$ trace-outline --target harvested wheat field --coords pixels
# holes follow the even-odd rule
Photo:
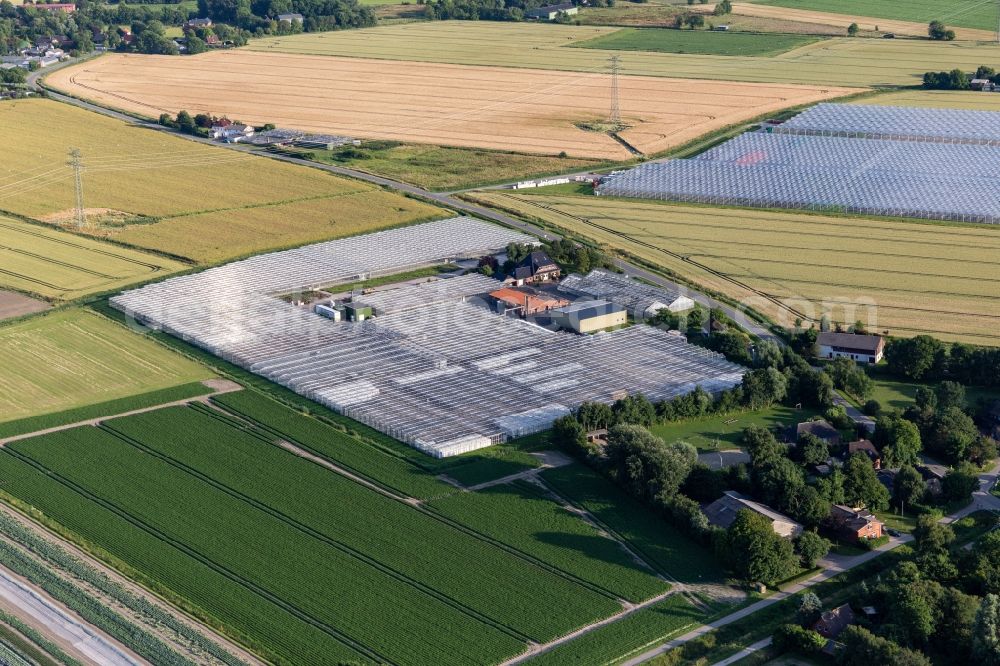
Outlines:
[[[793,326],[795,318],[817,322],[825,312],[834,321],[851,324],[860,319],[872,330],[888,330],[894,335],[932,334],[943,339],[1000,345],[1000,284],[994,278],[1000,268],[1000,229],[993,225],[966,225],[830,216],[808,213],[717,208],[588,196],[544,195],[544,189],[531,194],[491,192],[475,193],[476,200],[547,222],[641,258],[752,307],[785,326]]]
[[[47,82],[55,88],[107,105],[150,116],[181,110],[222,114],[245,121],[360,137],[549,154],[565,153],[579,157],[626,159],[631,156],[627,149],[605,133],[581,129],[578,124],[603,120],[609,112],[611,91],[610,76],[602,72],[567,73],[537,70],[310,56],[231,50],[184,58],[114,54],[52,74]],[[619,80],[623,121],[630,126],[621,136],[644,154],[656,153],[684,143],[707,132],[788,107],[851,94],[852,89],[824,86],[717,82],[625,76]]]
[[[20,100],[0,107],[0,209],[86,234],[164,253],[193,262],[218,261],[261,251],[319,241],[443,216],[443,210],[363,182],[339,177],[318,170],[197,143],[48,100]],[[60,244],[59,266],[48,249],[32,258],[7,230],[0,229],[0,238],[11,239],[0,256],[0,268],[5,255],[15,251],[18,269],[0,273],[0,284],[52,298],[73,298],[154,277],[152,270],[177,270],[181,265],[156,258],[122,264],[119,250],[102,255],[89,247],[107,247],[102,243],[90,243]],[[73,225],[74,179],[66,160],[71,147],[81,150],[86,218],[83,229]],[[88,247],[86,255],[74,246]]]
[[[251,41],[245,49],[273,52],[460,64],[517,67],[588,72],[607,71],[608,58],[616,52],[602,49],[572,48],[581,42],[615,32],[618,28],[608,27],[481,21],[427,21],[322,33],[307,33]],[[897,40],[834,38],[811,44],[772,57],[633,52],[622,54],[621,69],[622,74],[734,81],[792,83],[846,86],[920,85],[924,71],[958,68],[973,72],[979,65],[1000,61],[1000,47],[995,43],[952,42],[906,39]],[[729,83],[715,83],[715,90],[724,95]]]
[[[845,13],[837,13],[792,7],[741,2],[733,4],[733,14],[737,15],[789,20],[812,24],[837,26],[845,29],[854,22],[863,31],[873,31],[877,29],[883,33],[920,37],[927,37],[928,21],[912,21],[873,17],[864,15],[858,16]],[[995,40],[996,32],[984,29],[955,27],[956,38],[960,40],[986,41]]]

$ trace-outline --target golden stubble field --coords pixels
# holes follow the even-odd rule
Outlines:
[[[993,225],[961,225],[829,216],[814,214],[671,204],[598,197],[477,192],[474,199],[547,222],[638,257],[751,306],[787,327],[797,318],[817,321],[825,312],[835,321],[851,324],[861,318],[872,329],[903,336],[927,333],[945,339],[995,345],[1000,343],[1000,286],[995,277],[1000,268],[1000,229]]]
[[[115,240],[199,263],[210,262],[444,216],[442,209],[358,181],[342,178],[314,169],[199,144],[48,100],[27,100],[0,104],[0,210],[71,228],[74,193],[73,171],[67,166],[68,150],[78,148],[82,154],[84,203],[91,215],[85,228],[72,231]],[[59,244],[61,265],[46,260],[52,240],[22,234],[16,237],[20,278],[0,276],[0,284],[53,297],[74,297],[150,277],[143,267],[128,270],[114,263],[91,266],[104,244],[82,247]],[[157,259],[144,261],[173,271],[182,265]],[[67,272],[72,268],[87,279],[76,279]],[[12,248],[15,238],[0,230]],[[119,248],[107,248],[108,256],[121,253]]]
[[[1000,45],[993,42],[943,42],[910,39],[844,38],[825,39],[772,57],[683,54],[632,51],[622,54],[622,74],[716,80],[712,89],[725,94],[729,80],[839,86],[920,85],[924,71],[958,68],[973,72],[979,65],[1000,62]],[[254,40],[245,48],[268,52],[320,55],[574,71],[605,71],[611,50],[571,47],[575,44],[613,32],[619,28],[608,27],[481,21],[430,21],[324,33],[311,33]]]
[[[186,58],[112,54],[51,74],[46,81],[53,87],[102,104],[149,116],[181,110],[227,115],[256,125],[268,122],[285,127],[360,137],[534,153],[623,160],[632,155],[607,134],[580,129],[577,124],[606,120],[610,109],[611,81],[603,65],[582,73],[539,70],[257,52],[243,49],[208,53]],[[710,131],[789,107],[851,94],[855,89],[824,85],[758,84],[632,76],[620,77],[622,119],[631,127],[621,136],[645,154],[657,153],[687,142]]]

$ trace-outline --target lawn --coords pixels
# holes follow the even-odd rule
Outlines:
[[[136,570],[135,575],[181,601],[195,614],[219,624],[271,660],[292,663],[370,662],[458,664],[500,662],[523,650],[528,640],[543,642],[618,610],[618,603],[520,554],[416,506],[388,497],[276,446],[274,434],[253,429],[204,408],[174,407],[109,421],[101,428],[83,428],[14,443],[0,452],[0,474],[6,490]]]
[[[565,158],[509,152],[373,141],[364,143],[361,147],[352,147],[330,151],[310,151],[317,161],[357,169],[434,190],[461,189],[495,183],[509,182],[574,170],[583,171],[605,164],[597,160],[569,157]]]
[[[924,387],[934,388],[935,384],[920,382],[909,382],[889,379],[875,375],[872,398],[878,401],[885,408],[904,410],[914,403],[917,388]],[[991,400],[1000,399],[1000,390],[975,387],[966,387],[966,397],[967,407],[975,408],[980,400]]]
[[[0,236],[3,240],[0,249],[0,286],[8,287],[50,299],[66,300],[120,288],[131,283],[159,277],[185,268],[185,264],[148,253],[115,246],[88,238],[0,215]]]
[[[997,8],[996,3],[973,0],[909,0],[903,3],[892,0],[758,0],[760,4],[859,16],[901,20],[922,23],[928,23],[933,20],[940,20],[949,25],[989,30],[997,30]]]
[[[617,543],[528,484],[506,484],[475,492],[457,493],[429,504],[437,512],[490,537],[504,542],[582,581],[634,603],[642,601],[668,590],[669,585],[655,577],[652,572],[641,566]]]
[[[208,369],[173,352],[93,312],[79,309],[63,309],[0,328],[0,421],[4,422],[63,411],[208,379],[214,376]]]
[[[668,442],[685,441],[695,446],[702,453],[741,448],[742,433],[745,428],[754,425],[770,428],[777,426],[787,427],[808,420],[820,413],[815,409],[796,409],[792,407],[776,406],[762,411],[692,420],[656,425],[651,428],[652,432]]]
[[[626,494],[611,482],[583,465],[576,463],[571,465],[547,470],[541,473],[541,478],[562,496],[591,513],[598,521],[623,539],[649,562],[671,578],[686,583],[700,583],[719,582],[724,577],[711,552],[682,534],[646,507]]]
[[[84,203],[89,215],[85,233],[188,259],[211,262],[269,249],[317,241],[439,216],[440,209],[364,184],[312,169],[205,145],[128,124],[65,104],[38,99],[0,106],[0,141],[5,146],[0,171],[0,209],[56,224],[72,224],[75,194],[72,170],[66,164],[69,147],[79,148],[82,154]],[[120,259],[103,270],[113,277],[123,273]],[[70,281],[64,275],[53,273],[59,286]],[[79,284],[95,283],[98,276],[89,276]]]
[[[997,225],[953,224],[827,215],[813,213],[715,207],[601,197],[528,195],[516,192],[479,192],[466,196],[555,226],[624,252],[750,306],[783,326],[793,327],[796,319],[818,322],[826,311],[831,319],[848,325],[862,319],[871,330],[887,330],[894,335],[930,334],[941,339],[1000,345],[1000,333],[992,313],[1000,311],[1000,283],[993,278],[1000,266],[1000,230]]]
[[[463,21],[435,21],[402,24],[331,33],[316,33],[252,40],[247,49],[298,54],[314,54],[405,61],[436,62],[488,66],[521,67],[582,72],[607,72],[608,60],[615,50],[567,48],[575,44],[616,32],[614,27]],[[834,86],[919,85],[924,72],[958,67],[973,72],[980,64],[997,62],[1000,51],[995,44],[964,42],[836,38],[803,47],[790,57],[725,56],[628,51],[621,59],[621,74],[715,80],[815,84]],[[732,92],[722,87],[722,99]],[[566,86],[574,85],[573,78],[567,77]],[[627,96],[622,97],[623,108],[628,104]]]
[[[627,28],[584,41],[572,43],[573,47],[625,51],[639,51],[665,53],[736,56],[773,56],[818,41],[815,37],[791,34],[763,34],[647,28],[643,29]]]

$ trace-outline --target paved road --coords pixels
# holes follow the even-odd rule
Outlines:
[[[760,641],[758,641],[737,653],[712,665],[713,666],[728,666],[735,663],[752,654],[771,645],[773,641],[773,637],[768,637]]]

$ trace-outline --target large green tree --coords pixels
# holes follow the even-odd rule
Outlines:
[[[880,483],[870,460],[865,454],[858,452],[851,455],[844,466],[844,489],[845,501],[851,506],[863,506],[872,511],[881,511],[887,509],[889,504],[889,494],[887,489]]]
[[[988,594],[983,599],[977,613],[972,633],[972,650],[978,664],[985,666],[1000,666],[1000,597],[996,594]]]
[[[725,541],[725,552],[726,558],[733,570],[741,579],[751,582],[760,582],[770,585],[782,580],[793,574],[796,568],[796,557],[791,542],[781,537],[774,532],[770,521],[765,517],[746,509],[741,509],[727,530]]]
[[[875,432],[873,436],[873,443],[881,450],[886,467],[893,468],[917,464],[922,446],[920,432],[916,425],[895,412],[891,412],[877,417]]]

